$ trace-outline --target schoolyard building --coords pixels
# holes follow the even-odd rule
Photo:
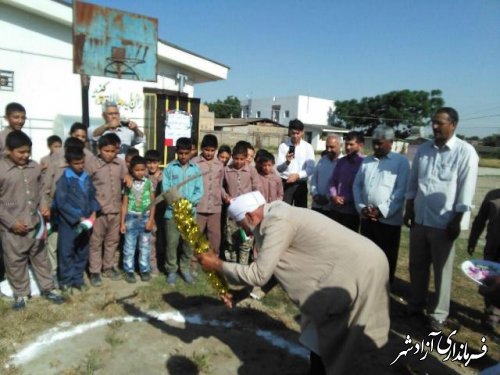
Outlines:
[[[264,148],[277,149],[282,142],[287,138],[288,131],[288,127],[268,118],[216,118],[214,121],[214,128],[212,133],[217,136],[220,144],[224,144],[233,145],[240,140],[245,140],[251,143],[257,149]]]
[[[280,97],[254,98],[241,100],[241,118],[268,118],[278,123],[288,126],[289,121],[296,118],[303,122],[305,126],[305,134],[304,139],[311,144],[316,151],[321,151],[325,149],[325,140],[328,135],[334,133],[341,135],[348,132],[346,129],[330,126],[328,120],[330,115],[335,109],[335,104],[334,100],[301,95]]]
[[[81,121],[82,109],[80,75],[73,73],[73,41],[72,37],[73,17],[72,6],[62,1],[48,0],[0,0],[0,96],[0,104],[2,113],[7,102],[18,102],[26,106],[28,119],[23,130],[33,139],[33,158],[37,160],[46,153],[45,139],[54,133],[64,138],[73,122]],[[163,139],[166,113],[180,110],[189,113],[198,132],[200,99],[195,98],[195,84],[227,79],[229,67],[163,40],[157,40],[157,82],[136,81],[103,77],[91,77],[89,92],[90,129],[102,124],[102,105],[106,100],[118,102],[122,116],[134,120],[145,131],[147,147],[163,147]],[[3,117],[0,121],[0,128],[8,126]]]

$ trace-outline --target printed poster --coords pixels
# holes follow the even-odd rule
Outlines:
[[[164,145],[169,147],[171,146],[175,146],[176,142],[179,138],[184,137],[191,138],[192,120],[192,116],[189,112],[183,111],[170,110],[166,112],[165,129],[165,141]]]

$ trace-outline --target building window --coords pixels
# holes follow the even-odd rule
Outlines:
[[[261,117],[261,111],[257,111],[256,113],[256,117],[259,118]]]
[[[312,141],[313,136],[313,132],[311,131],[306,131],[304,135],[306,137],[304,137],[306,141],[306,142],[311,143]]]
[[[271,115],[271,119],[276,122],[279,122],[280,118],[280,112],[281,106],[279,105],[273,105],[272,108]]]
[[[14,83],[14,73],[15,72],[11,71],[0,70],[0,91],[13,91]]]
[[[284,116],[285,118],[289,118],[290,116],[290,111],[289,110],[285,110],[285,115]]]

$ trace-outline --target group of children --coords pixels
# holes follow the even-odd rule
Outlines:
[[[123,278],[118,266],[121,262],[125,280],[130,283],[136,282],[135,270],[137,266],[141,281],[149,281],[158,270],[157,252],[164,256],[167,282],[175,286],[179,270],[186,283],[193,283],[193,251],[187,243],[182,242],[173,218],[172,208],[155,205],[155,197],[189,178],[195,177],[179,187],[179,194],[191,202],[201,230],[206,233],[212,249],[226,260],[246,264],[256,255],[252,238],[239,229],[234,221],[226,217],[224,208],[231,199],[248,192],[260,190],[269,202],[283,198],[283,189],[281,180],[274,170],[274,155],[264,150],[255,151],[251,144],[242,140],[231,149],[227,146],[218,146],[216,135],[206,134],[201,143],[201,153],[197,157],[191,138],[179,138],[176,143],[176,158],[162,170],[160,166],[161,154],[156,150],[147,150],[142,158],[134,148],[129,149],[124,160],[117,156],[121,140],[113,133],[102,135],[98,140],[96,157],[86,148],[87,128],[79,122],[72,125],[69,136],[64,142],[58,136],[50,136],[47,141],[50,152],[39,164],[30,159],[32,142],[22,130],[27,112],[19,103],[10,103],[6,108],[5,117],[9,125],[0,134],[0,235],[6,275],[14,294],[14,309],[23,309],[30,294],[28,267],[30,266],[40,287],[42,296],[55,303],[62,303],[66,294],[87,289],[83,275],[88,268],[90,284],[96,287],[102,285],[101,276],[116,280]],[[138,252],[138,265],[134,264]],[[62,293],[56,291],[58,285]]]

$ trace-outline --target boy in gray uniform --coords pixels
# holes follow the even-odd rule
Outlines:
[[[99,138],[98,144],[99,150],[99,156],[91,159],[86,168],[96,189],[96,197],[101,207],[101,211],[97,217],[90,240],[90,251],[89,260],[90,282],[95,287],[102,286],[101,274],[113,280],[118,280],[122,277],[117,270],[118,262],[118,255],[117,250],[119,244],[122,182],[128,173],[124,160],[117,158],[119,139],[115,134],[105,134]]]
[[[31,265],[34,273],[40,285],[42,296],[54,303],[59,304],[64,302],[63,297],[53,292],[54,285],[51,275],[51,269],[44,243],[45,228],[42,216],[38,209],[40,201],[40,186],[41,170],[39,165],[35,162],[30,160],[31,147],[32,143],[29,137],[20,130],[13,130],[6,138],[6,157],[0,159],[0,234],[7,277],[12,287],[15,300],[13,306],[15,310],[24,308],[30,292],[30,283],[28,271],[28,261]]]

